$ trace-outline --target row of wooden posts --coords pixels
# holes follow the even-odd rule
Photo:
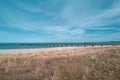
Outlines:
[[[102,47],[106,45],[102,44],[63,44],[65,43],[62,44],[58,43],[60,44],[52,43],[45,43],[41,44],[41,46],[50,47],[84,47],[91,46],[92,47],[97,46],[101,46]],[[114,46],[116,44],[113,45],[112,43],[111,46]],[[31,46],[32,46],[32,44],[28,44]]]

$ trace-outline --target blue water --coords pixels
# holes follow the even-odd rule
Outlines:
[[[120,45],[120,41],[117,41],[113,42],[93,42],[79,43],[0,43],[0,50],[5,49],[25,49],[38,48],[47,48],[60,47],[67,47],[71,46],[69,47],[74,46],[72,47],[76,46],[81,47],[79,46],[84,46],[84,47],[88,45],[90,46],[91,44],[91,46],[95,45],[93,46],[98,45],[104,45],[102,46],[107,45]]]
[[[37,48],[51,48],[42,44],[23,44],[11,43],[0,43],[0,49],[24,49]]]

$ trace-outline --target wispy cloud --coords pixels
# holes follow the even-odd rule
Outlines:
[[[46,26],[48,27],[44,27],[45,32],[46,31],[57,32],[67,32],[69,28],[65,26]]]
[[[103,34],[110,35],[108,34],[112,35],[112,30],[120,30],[120,0],[99,0],[101,1],[95,0],[92,1],[88,0],[46,0],[42,1],[38,0],[29,0],[31,1],[25,0],[8,0],[10,1],[1,0],[0,3],[0,26],[5,26],[9,27],[14,28],[28,32],[29,33],[25,36],[29,36],[27,35],[32,32],[34,37],[36,38],[37,36],[41,38],[43,39],[41,40],[54,40],[51,38],[53,38],[60,41],[69,40],[74,40],[72,41],[79,40],[83,40],[83,41],[92,37],[93,38],[97,38],[103,36]],[[86,31],[90,29],[91,30],[93,30],[93,32]],[[118,35],[115,33],[119,33],[120,32],[115,32],[114,35]],[[108,30],[111,33],[107,33]],[[106,38],[103,40],[107,40]],[[102,32],[103,30],[104,32],[104,33]],[[31,36],[31,35],[32,34],[28,35]],[[100,32],[95,32],[98,31]]]
[[[91,7],[90,5],[90,7],[87,5],[85,5],[86,9],[87,7],[87,11],[85,10],[81,10],[82,7],[83,9],[84,5],[83,7],[80,6],[80,9],[79,7],[76,3],[73,2],[73,3],[68,4],[66,8],[62,11],[61,15],[66,21],[68,25],[75,25],[79,27],[85,29],[83,28],[87,29],[85,28],[99,27],[103,27],[109,25],[116,24],[120,24],[120,5],[119,7],[120,3],[120,0],[118,0],[114,2],[110,5],[112,6],[104,10],[98,9],[97,11],[96,9],[96,5]],[[79,3],[78,3],[79,5],[81,4]],[[101,5],[103,5],[102,3]],[[76,11],[77,10],[79,11]]]
[[[86,22],[86,24],[82,25],[86,27],[87,26],[87,27],[97,27],[97,26],[100,27],[101,26],[111,25],[111,24],[120,24],[119,21],[120,20],[119,16],[120,16],[120,8],[112,8],[112,9],[109,9],[102,12],[100,14],[96,15],[95,17],[91,18],[91,20],[87,22]],[[118,16],[118,18],[115,18],[116,17]],[[115,19],[114,18],[115,18]]]

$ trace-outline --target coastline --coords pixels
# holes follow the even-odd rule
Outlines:
[[[9,54],[14,53],[12,54],[17,53],[28,53],[37,52],[48,51],[61,50],[70,49],[81,48],[85,48],[83,47],[56,47],[52,48],[37,48],[31,49],[33,48],[29,49],[6,49],[0,50],[0,54],[8,54],[11,53]]]
[[[48,51],[61,50],[71,49],[75,49],[88,48],[93,48],[102,47],[100,46],[93,46],[95,47],[90,46],[82,47],[77,47],[73,46],[75,47],[60,47],[46,48],[37,48],[23,49],[2,49],[0,50],[0,54],[11,54],[24,53],[30,53],[39,52]],[[104,47],[112,47],[112,45],[104,45],[106,46],[101,46]]]

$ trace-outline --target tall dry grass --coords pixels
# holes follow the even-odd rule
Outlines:
[[[23,54],[22,53],[18,54],[0,54],[0,80],[120,80],[120,47],[118,46],[116,47],[107,47],[89,48],[79,48],[71,49],[57,50],[43,51],[31,53],[27,53]]]

